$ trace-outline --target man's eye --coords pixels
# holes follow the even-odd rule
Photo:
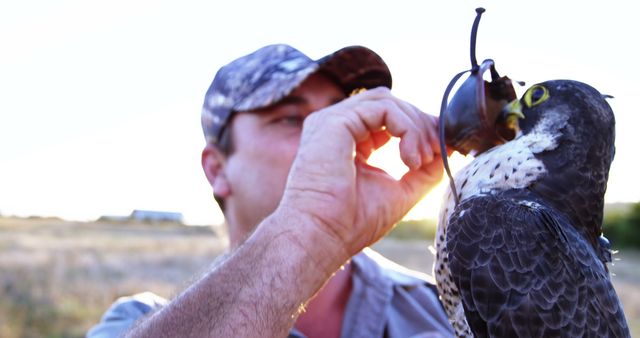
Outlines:
[[[277,118],[272,122],[279,124],[289,125],[294,126],[301,126],[304,120],[304,117],[300,115],[288,115],[290,116],[285,116]]]

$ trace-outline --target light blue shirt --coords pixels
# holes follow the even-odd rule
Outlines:
[[[370,338],[375,337],[401,338],[412,337],[453,337],[454,333],[440,303],[432,280],[429,276],[405,268],[387,259],[370,249],[366,249],[352,258],[352,291],[348,301],[342,325],[341,337],[355,338],[360,337]],[[99,323],[88,332],[87,337],[93,338],[116,337],[127,331],[137,320],[160,308],[167,303],[165,299],[151,293],[147,292],[118,299],[106,312]],[[301,333],[294,329],[290,333],[289,338],[305,338]]]

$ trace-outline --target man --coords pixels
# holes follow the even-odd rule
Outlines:
[[[368,337],[451,336],[452,332],[433,288],[423,279],[392,265],[375,253],[361,251],[381,238],[443,175],[438,153],[435,120],[390,93],[391,74],[379,55],[361,46],[347,47],[315,62],[288,45],[271,45],[236,60],[219,70],[205,96],[202,121],[207,144],[201,156],[204,172],[225,215],[230,235],[230,254],[169,304],[149,293],[118,301],[105,315],[101,323],[89,332],[90,336],[110,335],[129,330],[130,336],[229,337]],[[410,170],[399,182],[365,162],[370,154],[393,136],[400,138],[400,157]]]

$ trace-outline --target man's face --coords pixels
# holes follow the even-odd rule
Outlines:
[[[241,243],[259,222],[275,210],[282,196],[289,170],[298,148],[304,118],[313,112],[340,101],[344,98],[344,94],[338,86],[322,74],[317,73],[312,75],[289,95],[273,106],[255,111],[237,113],[230,125],[234,152],[228,157],[222,170],[229,184],[231,193],[225,200],[225,215],[229,225],[231,245],[235,247]]]

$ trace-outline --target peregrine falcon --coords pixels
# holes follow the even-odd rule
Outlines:
[[[514,138],[481,153],[454,178],[454,187],[445,196],[436,237],[436,260],[434,270],[441,298],[458,336],[493,337],[630,337],[629,331],[620,302],[611,282],[606,264],[612,260],[609,243],[602,235],[604,198],[610,166],[614,156],[615,121],[613,113],[602,94],[587,84],[569,80],[554,80],[535,85],[529,88],[522,97],[506,106],[501,118],[510,120],[515,132]]]

